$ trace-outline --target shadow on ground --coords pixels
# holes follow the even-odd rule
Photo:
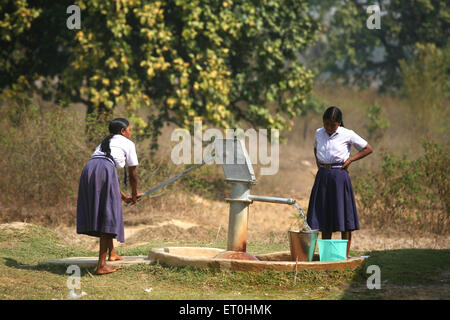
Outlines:
[[[394,250],[371,251],[366,253],[369,257],[366,261],[364,267],[359,270],[352,281],[344,291],[341,299],[382,299],[386,300],[397,299],[404,300],[415,299],[413,300],[422,299],[426,300],[433,299],[450,299],[450,250],[420,249],[398,249]]]
[[[35,265],[23,264],[16,260],[8,257],[1,258],[5,261],[5,266],[12,268],[23,270],[27,270],[42,271],[50,272],[57,275],[68,275],[67,271],[68,265],[44,264],[37,264]],[[95,271],[95,267],[80,267],[80,275],[82,276],[86,275],[91,274]]]

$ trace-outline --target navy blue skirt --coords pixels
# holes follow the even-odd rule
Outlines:
[[[81,174],[79,186],[77,206],[77,234],[84,234],[98,237],[103,233],[110,234],[120,242],[124,242],[124,229],[120,189],[117,171],[113,161],[105,157],[93,157],[84,167]]]
[[[349,175],[346,170],[338,169],[328,169],[321,166],[316,175],[314,185],[310,197],[307,215],[307,222],[312,229],[316,229],[322,232],[351,231],[360,229],[359,222],[353,190]]]

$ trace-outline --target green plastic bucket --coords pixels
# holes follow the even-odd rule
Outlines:
[[[317,240],[318,242],[320,261],[338,261],[346,259],[347,251],[347,244],[348,240],[337,240],[332,239],[328,240]]]

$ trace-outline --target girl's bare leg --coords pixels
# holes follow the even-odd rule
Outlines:
[[[348,232],[341,232],[341,239],[345,239],[348,240],[347,245],[347,260],[349,257],[349,252],[351,244],[351,231],[346,231]]]
[[[108,246],[109,252],[109,256],[108,261],[112,261],[123,260],[123,257],[120,256],[116,254],[113,243],[113,241],[112,236],[109,240]]]
[[[106,264],[106,257],[108,249],[110,246],[110,241],[112,241],[112,237],[111,236],[106,234],[102,234],[100,237],[100,241],[99,258],[97,267],[96,272],[98,274],[106,274],[114,272],[118,270],[119,268],[112,267]]]

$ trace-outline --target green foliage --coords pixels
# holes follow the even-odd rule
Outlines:
[[[391,123],[388,119],[381,118],[382,111],[382,107],[376,103],[368,107],[366,114],[370,121],[365,127],[368,133],[368,139],[375,142],[381,139],[384,134],[385,130],[390,127]]]
[[[448,171],[450,164],[450,153],[447,145],[445,148],[435,143],[428,141],[423,143],[424,153],[416,160],[401,159],[395,155],[386,154],[380,172],[370,172],[365,176],[356,179],[355,192],[358,196],[364,219],[378,227],[386,226],[418,229],[439,234],[448,234],[450,227],[450,182]]]
[[[2,71],[0,74],[0,83],[2,88],[5,86],[17,81],[21,72],[20,65],[28,58],[26,47],[16,39],[23,37],[30,31],[32,23],[41,14],[41,9],[30,7],[26,0],[11,1],[5,0],[0,0],[0,42],[2,49],[0,52],[0,64],[2,67]]]
[[[433,123],[440,129],[441,133],[446,132],[449,128],[448,119],[449,115],[448,110],[448,106],[450,79],[450,46],[440,49],[431,43],[425,44],[417,43],[415,47],[416,51],[413,59],[400,61],[400,67],[402,75],[402,92],[409,101],[411,107],[411,111],[415,113],[417,120],[421,122],[424,127],[433,127]]]
[[[330,72],[333,79],[343,79],[346,84],[354,84],[365,88],[375,81],[380,82],[380,89],[386,91],[393,91],[401,87],[400,60],[411,57],[416,43],[433,43],[438,49],[447,46],[450,17],[447,0],[429,0],[413,1],[395,0],[376,2],[367,0],[361,1],[346,0],[334,1],[310,0],[312,7],[322,16],[321,40],[312,51],[321,54],[323,59],[317,59],[317,54],[312,57],[312,62],[318,62],[317,66],[321,72]],[[381,13],[381,29],[368,29],[366,23],[370,15],[366,10],[368,5],[380,4]]]
[[[231,1],[131,0],[116,1],[82,0],[74,1],[81,9],[81,30],[67,30],[65,9],[73,1],[61,1],[50,4],[46,1],[38,1],[28,4],[24,1],[14,2],[2,1],[1,25],[7,25],[12,32],[0,29],[1,44],[7,54],[1,56],[0,64],[10,66],[0,84],[1,89],[10,88],[23,76],[31,86],[27,90],[37,91],[45,97],[66,105],[72,102],[82,102],[88,106],[88,113],[95,111],[111,113],[118,104],[123,104],[138,134],[153,137],[153,147],[163,125],[170,122],[185,128],[193,127],[193,117],[201,117],[213,126],[225,128],[242,126],[241,122],[267,128],[290,129],[289,121],[302,112],[306,94],[311,91],[313,74],[298,61],[296,54],[312,42],[318,24],[307,14],[309,5],[306,0]],[[6,16],[28,10],[27,32],[18,32],[24,28],[10,22]],[[145,121],[138,116],[140,107],[150,111],[150,118]],[[274,111],[267,108],[273,101],[278,105]],[[11,53],[19,49],[23,59]]]

